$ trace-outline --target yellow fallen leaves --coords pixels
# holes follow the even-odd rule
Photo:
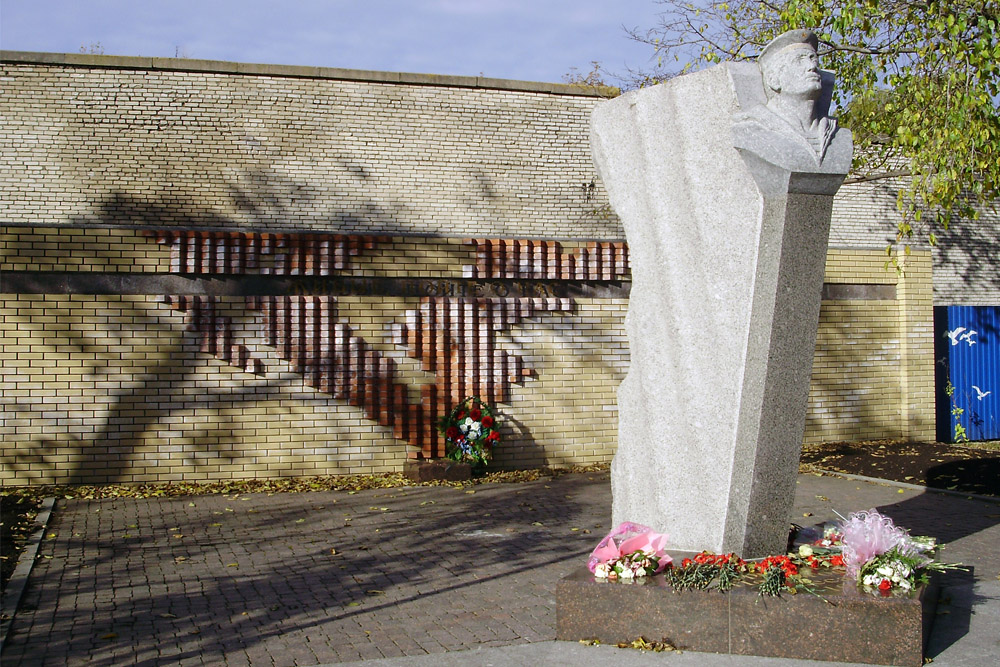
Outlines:
[[[665,639],[661,641],[649,641],[642,637],[639,638],[629,643],[622,642],[617,644],[617,648],[629,648],[641,650],[650,650],[655,652],[674,651],[681,652],[672,643]]]

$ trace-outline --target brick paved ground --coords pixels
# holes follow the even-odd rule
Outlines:
[[[306,665],[447,652],[545,641],[555,637],[555,581],[581,564],[610,522],[610,489],[606,472],[522,484],[477,486],[473,494],[451,488],[427,487],[372,491],[141,500],[59,501],[3,654],[4,665],[202,665]],[[879,506],[916,534],[933,534],[952,543],[945,556],[975,565],[974,575],[958,575],[948,580],[951,614],[940,617],[932,640],[932,655],[952,656],[972,634],[993,633],[988,655],[998,652],[995,614],[979,615],[1000,573],[1000,505],[833,478],[801,476],[795,514],[803,524],[834,517],[834,512]]]

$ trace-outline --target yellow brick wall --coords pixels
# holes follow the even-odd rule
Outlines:
[[[261,315],[247,310],[243,299],[225,298],[219,314],[232,318],[234,337],[264,362],[261,375],[246,372],[199,350],[198,336],[186,329],[186,318],[153,296],[0,295],[0,337],[3,341],[2,420],[0,424],[0,484],[148,482],[399,471],[410,448],[386,429],[365,418],[362,411],[306,385],[303,377],[263,341]],[[621,328],[626,301],[579,300],[571,313],[540,313],[501,335],[500,346],[521,356],[531,375],[512,387],[509,403],[498,405],[505,437],[496,462],[500,468],[604,462],[613,454],[616,430],[615,391],[627,364],[626,344]],[[391,323],[400,322],[405,311],[419,306],[419,299],[396,297],[338,297],[336,315],[360,337],[397,363],[399,378],[411,387],[410,400],[419,401],[419,386],[434,379],[387,336]]]
[[[397,471],[414,448],[366,417],[363,410],[308,386],[302,374],[265,342],[261,312],[249,309],[243,297],[220,297],[219,315],[231,319],[233,338],[262,363],[258,375],[200,350],[198,333],[188,329],[189,316],[164,303],[161,296],[32,295],[3,293],[3,277],[0,273],[0,333],[3,374],[0,380],[0,484],[134,482]],[[916,252],[908,258],[902,276],[884,269],[882,253],[830,249],[827,265],[827,283],[895,285],[896,299],[823,301],[806,426],[806,442],[891,437],[933,439],[933,341],[929,254]],[[496,465],[507,468],[606,462],[614,455],[617,438],[616,389],[629,367],[624,325],[626,298],[575,298],[571,309],[539,312],[496,334],[498,346],[521,359],[528,373],[512,385],[506,401],[497,406],[503,421],[504,444],[497,452]],[[156,260],[155,271],[168,271],[169,257],[155,239],[127,230],[87,230],[7,228],[0,233],[0,259],[4,271],[65,270],[82,245],[90,243]],[[411,403],[420,402],[420,387],[435,380],[390,334],[420,302],[418,297],[356,296],[336,298],[336,319],[391,361]],[[474,248],[457,239],[397,237],[356,258],[356,275],[461,276],[464,266],[475,262]],[[96,254],[75,270],[148,272],[153,265],[117,264],[121,256]]]
[[[828,252],[825,282],[843,284],[877,284],[896,285],[895,300],[829,300],[822,303],[807,415],[805,441],[811,443],[827,441],[902,438],[910,440],[934,440],[933,316],[930,253],[916,250],[908,257],[902,274],[885,268],[885,254],[879,251],[832,249]]]

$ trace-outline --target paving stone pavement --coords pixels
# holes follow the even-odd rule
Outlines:
[[[59,500],[1,657],[3,665],[313,665],[373,660],[395,665],[534,664],[737,664],[724,656],[651,654],[555,641],[555,583],[583,563],[587,554],[610,527],[610,486],[607,472],[569,475],[527,483],[479,485],[471,489],[416,487],[372,491],[147,499]],[[940,665],[988,665],[1000,654],[1000,504],[832,477],[800,476],[793,521],[809,524],[836,517],[835,513],[878,507],[916,534],[929,534],[949,543],[943,557],[974,566],[971,573],[949,574],[944,583],[944,602],[931,639],[930,653]],[[740,664],[792,665],[797,661],[742,658]]]

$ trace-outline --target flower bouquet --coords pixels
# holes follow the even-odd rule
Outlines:
[[[663,572],[666,583],[676,590],[694,589],[728,591],[738,584],[757,585],[762,595],[777,596],[784,592],[795,593],[800,590],[819,595],[810,573],[825,569],[827,579],[839,570],[864,591],[881,595],[906,594],[928,581],[930,572],[963,569],[962,565],[942,563],[932,559],[935,543],[933,538],[911,536],[907,531],[894,525],[892,520],[873,510],[854,513],[841,522],[798,532],[798,538],[806,540],[787,555],[776,555],[756,561],[746,561],[735,554],[715,554],[707,551],[685,559],[676,568],[664,550],[668,536],[652,532],[648,527],[628,522],[622,524],[608,534],[593,551],[588,562],[589,571],[599,578],[622,581],[629,581]]]
[[[446,458],[471,464],[474,469],[481,469],[488,464],[493,450],[500,440],[499,426],[493,409],[474,395],[465,399],[439,420],[438,428],[446,440]]]
[[[933,538],[911,536],[906,530],[894,525],[892,520],[873,509],[851,514],[841,525],[843,560],[848,577],[854,578],[863,589],[885,595],[897,592],[907,593],[916,587],[927,582],[930,572],[963,569],[960,565],[937,562],[932,557],[936,544]]]
[[[592,553],[588,563],[589,570],[599,578],[627,580],[653,575],[669,565],[673,559],[664,551],[668,536],[654,532],[646,526],[629,522],[624,522],[614,529],[599,543]]]

